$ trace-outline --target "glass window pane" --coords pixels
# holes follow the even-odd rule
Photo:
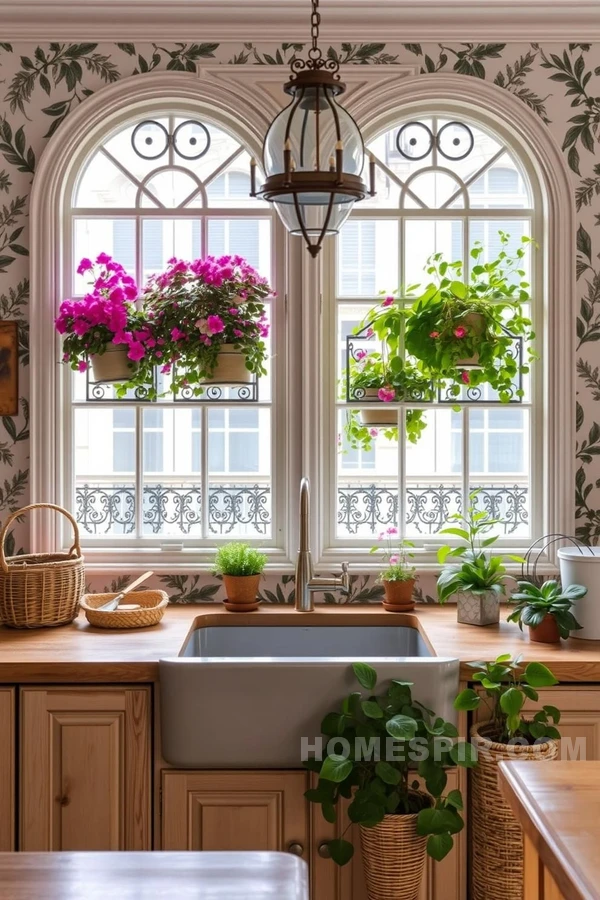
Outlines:
[[[73,259],[74,266],[73,281],[73,289],[76,295],[80,296],[86,293],[89,288],[90,274],[78,275],[75,271],[81,259],[85,257],[95,259],[100,253],[106,252],[127,269],[129,274],[135,277],[135,219],[112,219],[108,218],[86,219],[76,218],[74,222],[74,236]]]
[[[337,267],[337,292],[339,297],[363,297],[376,298],[380,291],[392,291],[397,288],[399,279],[398,266],[398,222],[393,220],[361,220],[352,218],[345,225],[338,238]]]
[[[259,411],[256,409],[242,407],[229,410],[229,425],[233,428],[251,428],[255,429],[258,428],[259,416]]]
[[[193,259],[201,256],[201,227],[200,220],[188,219],[163,219],[153,218],[143,220],[142,227],[143,278],[145,282],[148,277],[165,269],[169,259],[175,256],[184,259]]]
[[[225,219],[217,219],[211,218],[208,222],[208,254],[216,256],[237,254],[241,256],[264,276],[270,279],[271,275],[271,240],[270,233],[271,223],[269,219],[253,219],[247,218]]]
[[[405,503],[406,533],[409,538],[433,536],[449,524],[449,516],[461,510],[462,472],[462,423],[456,419],[452,422],[452,411],[445,410],[406,410],[407,420],[414,430],[416,422],[426,425],[416,443],[407,440],[405,461],[406,479]]]
[[[229,470],[232,472],[258,472],[259,468],[259,437],[258,433],[246,432],[242,433],[238,432],[232,432],[229,436]]]
[[[428,284],[431,278],[425,271],[427,260],[434,253],[441,252],[447,261],[463,260],[462,236],[463,223],[458,220],[427,220],[410,218],[404,222],[404,282],[406,286],[413,284],[423,285]]]

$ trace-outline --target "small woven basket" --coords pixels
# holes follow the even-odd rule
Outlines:
[[[62,507],[46,503],[39,503],[27,506],[11,514],[6,521],[0,533],[0,620],[4,625],[15,628],[51,627],[69,623],[76,617],[85,582],[84,560],[81,554],[78,525],[72,515]],[[29,554],[6,557],[4,550],[6,536],[12,523],[18,516],[35,509],[52,509],[64,515],[73,526],[74,542],[68,552]]]
[[[485,735],[489,733],[489,725],[476,725],[471,729],[472,740],[478,751],[478,765],[471,770],[471,804],[470,819],[472,830],[472,900],[523,900],[523,837],[521,828],[498,786],[498,763],[502,760],[537,761],[554,760],[558,754],[558,744],[552,740],[534,745],[508,745],[495,742]]]
[[[427,836],[419,836],[416,831],[417,813],[407,815],[386,815],[382,822],[371,828],[360,826],[361,845],[368,900],[418,900],[425,865],[426,855]]]
[[[168,596],[164,591],[157,590],[133,591],[125,598],[124,603],[134,603],[140,605],[139,609],[118,609],[111,611],[101,611],[96,608],[117,596],[119,592],[88,594],[84,595],[81,601],[81,606],[89,623],[95,627],[117,629],[141,628],[157,624],[162,618],[169,601]]]

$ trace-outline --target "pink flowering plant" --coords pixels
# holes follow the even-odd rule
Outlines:
[[[529,318],[525,315],[523,306],[531,300],[523,262],[531,238],[522,237],[520,245],[512,255],[508,254],[509,235],[499,231],[501,250],[496,259],[487,263],[483,262],[484,247],[478,241],[470,252],[471,262],[469,279],[465,278],[463,262],[447,262],[439,252],[429,258],[426,272],[434,278],[407,310],[404,338],[406,352],[416,359],[422,374],[435,378],[435,383],[447,389],[450,396],[459,397],[464,386],[490,385],[502,403],[523,395],[523,391],[514,385],[518,376],[529,372],[528,362],[536,358],[531,346],[534,335]],[[517,358],[514,336],[523,338],[527,356],[526,361]]]
[[[386,567],[380,572],[379,581],[409,581],[415,578],[415,568],[410,561],[415,556],[408,550],[415,545],[407,540],[398,538],[398,529],[391,526],[378,535],[378,545],[371,548],[370,553],[381,553]]]
[[[365,395],[365,391],[377,390],[377,401],[384,403],[407,401],[421,402],[433,399],[432,383],[409,361],[399,356],[393,356],[386,361],[380,353],[359,349],[350,361],[350,396],[354,399],[361,400]],[[367,427],[362,422],[357,410],[348,411],[345,428],[346,436],[352,448],[371,449],[373,439],[378,436],[379,430]],[[417,443],[426,426],[424,411],[419,409],[406,409],[406,436],[411,443]],[[397,426],[380,429],[387,439],[397,439],[398,433]]]
[[[76,272],[89,278],[89,291],[81,298],[67,299],[62,302],[55,323],[56,329],[63,337],[63,361],[76,371],[84,372],[88,369],[90,357],[104,354],[110,347],[121,346],[126,350],[131,373],[130,386],[153,382],[145,362],[156,342],[152,325],[144,311],[137,309],[135,302],[139,292],[134,279],[122,266],[106,253],[101,253],[94,261],[84,257],[81,261]]]
[[[144,308],[161,340],[160,348],[155,355],[163,373],[172,375],[171,389],[175,394],[183,388],[190,388],[196,397],[204,393],[203,382],[212,377],[217,365],[219,353],[227,344],[244,356],[246,369],[258,376],[266,373],[267,348],[265,342],[269,329],[264,300],[273,293],[268,282],[239,255],[216,257],[210,256],[190,262],[171,258],[165,272],[151,278],[143,296]]]

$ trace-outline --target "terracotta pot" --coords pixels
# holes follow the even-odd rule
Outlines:
[[[503,760],[516,760],[541,762],[555,759],[558,754],[558,743],[552,739],[535,745],[511,745],[498,743],[491,738],[489,722],[472,727],[471,739],[478,752],[478,765],[470,770],[471,782],[470,824],[472,837],[471,842],[472,861],[471,894],[472,900],[524,900],[523,869],[523,839],[522,830],[498,786],[498,763]]]
[[[383,580],[384,589],[384,593],[383,605],[386,610],[393,612],[403,612],[415,609],[415,602],[413,598],[413,594],[415,583],[415,578],[404,581],[391,581]]]
[[[386,815],[382,821],[372,828],[360,827],[362,854],[368,900],[418,900],[425,866],[427,837],[418,835],[416,830],[417,814],[408,815]]]
[[[224,602],[227,609],[233,609],[233,611],[251,611],[258,607],[257,593],[261,576],[257,575],[241,576],[223,575],[223,582],[227,594],[227,598]]]
[[[494,592],[490,591],[484,594],[469,593],[462,592],[457,595],[457,623],[481,626],[499,623],[499,596]]]
[[[373,409],[360,409],[360,416],[362,424],[371,427],[376,427],[389,428],[398,425],[398,407],[387,409],[378,407]],[[364,395],[365,399],[378,401],[378,388],[366,388]]]
[[[477,335],[482,335],[485,330],[485,319],[480,313],[471,313],[464,317],[463,321],[469,332],[472,332]],[[477,367],[479,364],[479,354],[475,353],[471,357],[460,360],[455,363],[457,368],[472,367]]]
[[[130,361],[127,356],[128,348],[126,345],[109,345],[103,354],[95,354],[90,357],[94,382],[124,382],[129,380],[133,374],[134,366],[130,367]]]
[[[234,384],[241,383],[245,384],[253,382],[255,375],[246,368],[246,360],[244,354],[239,350],[234,349],[234,344],[223,344],[218,354],[217,361],[214,371],[211,377],[203,379],[201,383]]]
[[[534,642],[549,643],[556,643],[560,642],[560,635],[556,621],[552,614],[547,614],[539,626],[529,626],[529,633],[530,641]]]

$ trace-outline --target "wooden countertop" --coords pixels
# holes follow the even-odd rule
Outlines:
[[[500,763],[500,782],[503,793],[546,868],[550,871],[563,896],[569,900],[598,900],[600,896],[600,855],[598,851],[600,840],[600,762],[555,761],[550,764],[511,761]]]
[[[161,624],[145,629],[110,631],[90,627],[82,613],[72,625],[34,630],[17,630],[0,627],[0,683],[39,682],[149,682],[158,680],[158,659],[178,655],[185,638],[195,623],[250,625],[255,624],[320,624],[344,621],[361,624],[413,624],[422,631],[437,655],[458,657],[461,661],[461,677],[466,681],[471,673],[466,662],[493,658],[503,652],[522,653],[525,661],[535,660],[547,663],[561,682],[581,682],[600,683],[600,643],[572,639],[559,645],[531,644],[515,625],[502,622],[496,626],[477,627],[457,624],[455,606],[419,606],[412,614],[390,614],[380,606],[345,606],[319,605],[313,613],[297,613],[291,606],[263,605],[255,613],[228,613],[220,603],[201,605],[175,605],[168,607]],[[500,617],[505,618],[504,607]]]
[[[231,900],[235,897],[243,897],[247,900],[265,900],[268,896],[281,900],[308,900],[308,868],[302,860],[288,853],[263,852],[104,852],[0,853],[0,900],[107,900],[112,897],[121,900],[170,900],[174,897],[191,900]]]

